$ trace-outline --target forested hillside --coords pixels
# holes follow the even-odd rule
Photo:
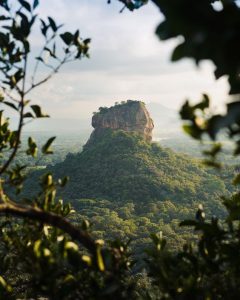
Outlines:
[[[136,133],[119,130],[106,129],[100,136],[95,136],[94,141],[85,145],[82,151],[76,154],[68,154],[65,160],[53,166],[49,166],[44,172],[52,172],[57,179],[68,175],[69,181],[65,188],[60,190],[61,195],[65,201],[70,202],[76,211],[71,217],[78,225],[85,219],[89,220],[92,225],[93,235],[106,239],[115,238],[122,238],[126,241],[132,239],[131,244],[137,254],[141,253],[150,243],[150,234],[161,230],[168,236],[169,242],[175,249],[181,247],[189,235],[189,231],[178,227],[179,222],[193,216],[199,204],[203,204],[206,212],[221,216],[223,212],[220,196],[229,194],[229,187],[228,180],[222,180],[218,174],[205,167],[198,161],[186,155],[176,153],[168,148],[164,148],[156,143],[149,143]],[[43,171],[33,172],[26,189],[35,192],[36,188],[35,181]]]
[[[77,154],[69,154],[64,161],[49,169],[58,177],[66,175],[71,178],[63,194],[71,200],[82,198],[91,198],[106,199],[114,201],[122,201],[131,200],[135,202],[146,201],[162,201],[168,199],[176,203],[192,204],[201,202],[206,203],[211,195],[214,199],[227,192],[224,183],[216,176],[208,173],[206,169],[196,161],[187,156],[177,154],[169,149],[163,148],[154,143],[147,143],[135,133],[127,133],[123,131],[114,131],[110,129],[105,131],[104,135],[96,139],[94,143],[84,147],[83,151]]]
[[[162,230],[167,237],[172,249],[180,249],[186,240],[190,238],[187,228],[180,228],[178,225],[182,220],[192,218],[199,204],[203,204],[208,217],[212,214],[219,216],[223,215],[221,195],[228,195],[231,188],[231,175],[234,168],[228,167],[224,169],[224,177],[221,172],[206,167],[198,160],[186,155],[178,153],[157,143],[146,142],[143,137],[133,132],[129,132],[107,128],[97,134],[92,135],[88,143],[76,153],[69,153],[65,159],[54,165],[49,165],[44,169],[34,172],[34,167],[28,169],[31,175],[26,188],[27,194],[30,190],[35,194],[38,189],[36,184],[40,175],[47,172],[53,172],[55,179],[68,176],[69,182],[60,192],[64,201],[70,202],[76,212],[70,216],[77,226],[87,219],[91,224],[91,231],[96,238],[111,239],[121,238],[126,241],[133,240],[130,244],[136,256],[144,254],[143,249],[148,248],[151,243],[150,234]],[[54,161],[55,154],[49,157]],[[73,148],[68,143],[69,151]]]

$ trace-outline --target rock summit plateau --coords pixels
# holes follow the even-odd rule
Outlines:
[[[109,108],[105,107],[100,107],[98,112],[93,114],[92,121],[92,125],[94,129],[89,140],[90,143],[97,137],[101,136],[105,129],[109,128],[113,130],[122,130],[128,132],[135,132],[142,136],[147,142],[152,142],[152,131],[154,127],[154,124],[146,107],[144,103],[140,101],[128,100],[128,101],[115,104],[115,105]]]

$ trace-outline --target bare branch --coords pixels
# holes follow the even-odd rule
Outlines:
[[[18,85],[16,84],[14,87],[14,88],[18,93],[21,97],[22,96],[22,92]],[[5,77],[9,79],[9,75],[8,74],[5,70],[1,69],[1,71]],[[4,81],[2,80],[1,80],[2,82]]]
[[[53,213],[44,211],[38,208],[32,207],[23,207],[18,205],[8,204],[0,204],[0,214],[10,215],[26,219],[29,219],[44,223],[60,229],[71,236],[71,238],[79,242],[94,255],[96,248],[96,244],[94,240],[90,236],[87,232],[81,230],[72,225],[69,221],[58,215]]]
[[[8,92],[8,90],[4,88],[3,91],[4,94],[11,100],[19,104],[19,100],[13,96],[11,94],[9,90]]]
[[[51,41],[53,41],[56,36],[55,32],[50,38],[46,40],[44,45],[41,50],[38,57],[42,57],[43,54],[45,49]],[[40,61],[38,60],[37,60],[33,71],[32,78],[32,87],[34,84],[36,75],[39,65]]]
[[[54,68],[53,67],[53,71],[43,79],[36,83],[32,83],[31,87],[25,92],[25,96],[26,95],[30,92],[35,88],[41,85],[51,79],[53,75],[57,73],[64,63],[68,62],[68,58],[66,55],[63,60]]]

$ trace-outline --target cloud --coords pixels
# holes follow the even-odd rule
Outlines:
[[[173,40],[169,42],[160,42],[154,34],[155,28],[163,17],[152,3],[133,13],[126,11],[119,15],[121,5],[115,0],[112,5],[107,5],[105,0],[53,0],[41,2],[40,15],[44,17],[49,15],[55,17],[58,23],[65,23],[67,28],[74,29],[79,28],[82,36],[92,38],[91,51],[91,58],[67,65],[55,78],[32,94],[33,99],[42,104],[46,110],[55,118],[81,118],[90,114],[100,106],[111,105],[116,101],[130,99],[140,99],[149,102],[157,102],[169,107],[179,107],[187,97],[197,101],[200,97],[201,93],[210,91],[217,101],[223,102],[227,91],[227,86],[225,78],[216,84],[212,74],[213,66],[209,63],[202,64],[200,69],[196,68],[192,61],[186,60],[176,64],[170,63],[170,53],[179,40]],[[35,35],[33,40],[35,51],[39,46],[39,36]]]

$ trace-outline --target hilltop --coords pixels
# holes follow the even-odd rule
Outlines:
[[[153,123],[145,106],[142,102],[133,101],[109,108],[103,108],[92,117],[94,130],[89,140],[83,148],[83,151],[76,154],[68,154],[64,161],[49,168],[57,177],[70,176],[70,181],[62,195],[71,200],[84,198],[103,199],[114,201],[163,201],[169,199],[177,203],[189,204],[203,202],[208,202],[210,198],[216,199],[220,195],[227,193],[225,185],[221,179],[210,173],[198,162],[185,155],[177,154],[170,150],[150,142],[151,130],[148,131],[149,136],[146,137],[146,129],[153,128]],[[216,202],[209,205],[218,207],[220,203]],[[144,122],[139,122],[139,114]],[[128,114],[122,113],[129,108]]]
[[[93,117],[94,130],[82,151],[75,154],[68,154],[65,160],[53,166],[48,166],[46,170],[31,172],[31,178],[27,184],[27,192],[36,193],[37,188],[36,183],[40,175],[47,172],[52,172],[57,179],[68,175],[70,179],[64,190],[60,190],[60,195],[66,201],[70,201],[77,212],[73,217],[77,224],[81,223],[83,219],[89,219],[93,224],[92,229],[97,238],[129,238],[133,240],[132,246],[137,250],[138,255],[142,254],[144,248],[150,242],[149,233],[161,230],[168,235],[171,244],[177,248],[181,246],[188,235],[188,232],[177,227],[179,220],[191,218],[200,202],[204,205],[206,213],[213,213],[219,216],[223,213],[220,196],[229,193],[223,180],[203,166],[196,160],[186,155],[178,154],[171,150],[151,141],[145,137],[145,131],[151,119],[146,107],[143,103],[129,102],[107,108],[101,108]],[[142,108],[141,132],[135,120],[140,120],[136,116]],[[128,108],[131,110],[125,115],[120,114]],[[132,120],[131,131],[128,120]],[[121,125],[121,129],[117,127]]]
[[[145,141],[151,142],[152,138],[152,131],[154,127],[153,121],[150,117],[150,115],[146,108],[145,104],[143,102],[131,100],[125,101],[127,102],[122,101],[121,103],[116,105],[109,108],[105,107],[100,107],[98,112],[94,113],[92,120],[92,125],[94,129],[89,140],[90,144],[96,138],[101,137],[104,133],[106,129],[118,130],[122,130],[126,132],[133,132],[137,133],[142,136]]]

